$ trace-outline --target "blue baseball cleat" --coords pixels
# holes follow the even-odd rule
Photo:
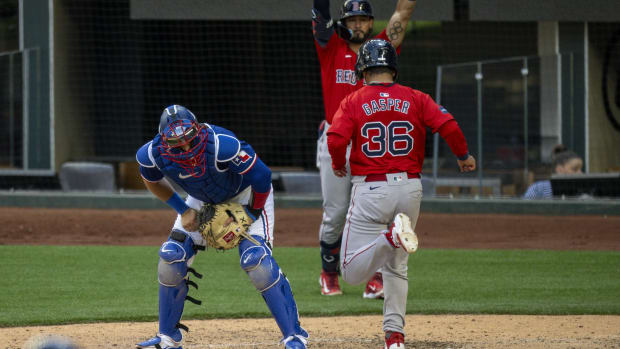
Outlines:
[[[306,338],[305,338],[300,335],[294,335],[296,336],[291,336],[287,338],[282,341],[285,345],[285,349],[306,349]],[[306,335],[307,337],[307,332]]]
[[[136,344],[136,348],[142,348],[147,349],[145,348],[162,349],[182,349],[181,342],[182,338],[177,341],[173,340],[171,337],[158,333],[155,337],[140,343]]]

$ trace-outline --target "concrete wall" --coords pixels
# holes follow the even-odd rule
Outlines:
[[[545,162],[550,163],[552,150],[554,146],[560,143],[561,135],[561,108],[560,104],[561,82],[560,66],[561,58],[559,55],[559,28],[557,22],[538,22],[538,55],[541,56],[540,65],[541,85],[540,94],[541,142],[541,159]]]
[[[562,120],[561,127],[561,143],[584,158],[584,169],[588,171],[589,161],[586,138],[587,122],[587,71],[586,67],[587,61],[587,48],[585,44],[587,40],[586,24],[582,22],[559,22],[559,51],[562,56],[561,69],[562,73],[561,90],[561,116]]]
[[[73,159],[86,157],[93,154],[92,132],[76,132],[76,130],[89,130],[92,126],[92,119],[84,116],[86,112],[79,98],[75,98],[72,93],[71,76],[73,65],[77,64],[70,54],[69,32],[75,31],[76,27],[67,13],[66,9],[60,1],[55,1],[54,6],[54,81],[55,149],[55,161],[56,171],[64,163]]]
[[[603,63],[605,55],[605,48],[591,42],[588,42],[589,47],[588,66],[589,77],[588,86],[588,105],[589,109],[588,132],[588,141],[590,156],[590,172],[606,172],[610,170],[620,171],[620,131],[614,129],[607,117],[603,101],[602,87],[603,71]],[[615,104],[614,97],[618,88],[619,72],[613,63],[607,79],[608,93],[610,100],[610,105],[615,116],[616,120],[620,121],[620,108]],[[620,53],[620,49],[616,49],[618,55]],[[610,31],[609,36],[614,33]]]
[[[620,215],[620,200],[522,200],[500,199],[432,199],[422,198],[421,212],[468,214],[478,214],[482,213],[497,214],[572,215]],[[132,194],[115,194],[95,192],[74,192],[70,193],[56,192],[6,192],[0,191],[0,207],[32,207],[65,208],[116,209],[154,209],[171,210],[168,206],[147,192]],[[305,195],[295,196],[276,194],[274,198],[276,208],[321,208],[321,196],[311,196]]]
[[[27,136],[24,140],[27,151],[25,164],[26,170],[36,170],[49,171],[52,166],[53,157],[51,144],[53,135],[53,121],[50,112],[50,48],[52,44],[50,40],[49,11],[48,0],[31,0],[21,2],[22,17],[20,43],[20,50],[33,50],[31,54],[26,54],[24,63],[28,74],[24,76],[25,85],[24,90],[24,113]]]
[[[469,0],[470,14],[470,20],[515,21],[564,21],[583,22],[587,21],[608,22],[620,21],[620,2],[617,0],[587,0],[589,1],[578,0]]]
[[[310,20],[313,0],[263,0],[259,1],[237,0],[219,0],[215,1],[193,0],[131,0],[131,19],[165,19],[176,20],[180,19],[197,20]],[[413,16],[413,20],[442,21],[453,19],[453,0],[434,0],[430,1],[418,1],[416,11]],[[376,0],[371,2],[373,7],[373,13],[377,19],[388,19],[394,11],[397,0]],[[343,0],[331,0],[330,7],[332,18],[336,18],[339,14]]]

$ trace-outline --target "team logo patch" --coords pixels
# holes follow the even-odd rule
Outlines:
[[[445,114],[448,113],[447,109],[440,105],[439,104],[439,108],[441,112]]]
[[[399,182],[403,180],[404,179],[402,175],[395,175],[397,176],[393,176],[392,179],[395,182]]]
[[[231,231],[227,233],[222,239],[228,243],[233,240],[235,236],[234,232]]]
[[[243,163],[247,162],[248,161],[253,158],[248,154],[248,153],[243,150],[241,150],[238,154],[232,161],[235,165],[239,166]]]
[[[382,97],[388,97],[390,96],[389,93],[383,92],[381,92],[380,95]]]

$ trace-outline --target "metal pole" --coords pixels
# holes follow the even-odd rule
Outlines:
[[[438,133],[434,133],[433,138],[433,161],[432,166],[433,190],[432,195],[435,196],[436,192],[436,188],[438,173],[438,164],[439,142],[439,137]],[[442,71],[442,67],[437,65],[436,93],[436,103],[439,104],[441,103],[441,91]]]
[[[574,56],[572,52],[569,57],[570,59],[570,70],[569,74],[570,78],[570,96],[569,100],[570,105],[569,109],[570,113],[570,128],[569,132],[570,138],[570,145],[568,145],[569,149],[575,149],[574,138],[574,131],[575,133],[574,124]]]
[[[482,82],[483,78],[482,69],[482,62],[477,62],[477,73],[475,74],[475,78],[477,81],[477,129],[478,135],[477,139],[478,143],[478,168],[479,190],[479,195],[482,195],[483,183],[483,171],[483,157],[482,134]]]
[[[529,73],[528,62],[528,58],[524,56],[523,63],[523,67],[521,70],[521,74],[523,78],[523,88],[524,102],[523,107],[524,119],[523,123],[524,127],[524,170],[523,177],[526,184],[529,171],[529,144],[528,119],[529,115],[528,104],[528,77]]]
[[[15,149],[14,130],[15,127],[14,122],[15,117],[14,114],[15,110],[14,105],[14,94],[13,67],[14,63],[13,59],[14,57],[12,53],[9,57],[9,70],[8,68],[9,77],[9,126],[8,124],[9,130],[9,168],[14,166],[14,160]]]
[[[35,92],[35,109],[34,114],[39,125],[42,121],[41,98],[41,68],[41,59],[40,50],[36,49],[32,51],[36,54],[35,58],[36,60],[35,65],[35,77],[36,84],[34,94]],[[41,163],[42,152],[45,147],[43,148],[39,148],[39,151],[36,151],[37,158],[36,159],[36,163]],[[52,151],[53,147],[51,143],[49,143],[48,152]],[[50,129],[54,127],[50,122]]]
[[[29,153],[30,119],[30,72],[29,68],[30,60],[26,50],[24,50],[22,54],[22,125],[23,129],[22,136],[22,168],[26,170],[30,169],[29,160]]]

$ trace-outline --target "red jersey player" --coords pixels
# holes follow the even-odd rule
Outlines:
[[[325,119],[320,128],[320,136],[317,142],[317,166],[320,172],[323,202],[323,217],[319,233],[321,250],[322,270],[319,281],[322,295],[337,295],[342,294],[338,281],[340,242],[351,191],[351,178],[347,176],[340,178],[334,176],[331,170],[331,158],[327,149],[325,132],[329,127],[341,101],[346,95],[359,89],[364,85],[355,75],[355,66],[358,48],[371,37],[374,19],[371,5],[368,0],[346,0],[343,4],[339,20],[335,21],[330,18],[329,0],[314,0],[313,17],[313,30],[316,49],[321,67],[322,87],[325,115]],[[399,0],[386,28],[375,37],[391,41],[393,46],[399,48],[404,38],[406,27],[415,7],[415,0]],[[383,287],[381,274],[377,273],[370,280],[363,295],[366,298],[383,298]]]
[[[404,348],[404,322],[408,289],[407,263],[409,253],[415,252],[418,247],[417,237],[413,230],[418,218],[422,193],[420,177],[424,155],[426,128],[440,133],[458,159],[457,163],[461,171],[473,171],[476,167],[475,159],[468,153],[466,141],[459,126],[446,109],[438,105],[426,94],[394,82],[397,70],[397,54],[392,45],[385,40],[374,39],[367,42],[360,48],[356,72],[360,80],[364,78],[367,86],[345,97],[334,117],[332,125],[328,132],[328,145],[333,161],[332,165],[334,174],[339,177],[347,175],[346,159],[347,145],[352,142],[350,160],[353,188],[342,240],[341,273],[344,281],[351,284],[360,284],[372,276],[378,269],[382,268],[385,296],[383,329],[385,333],[386,349]]]

